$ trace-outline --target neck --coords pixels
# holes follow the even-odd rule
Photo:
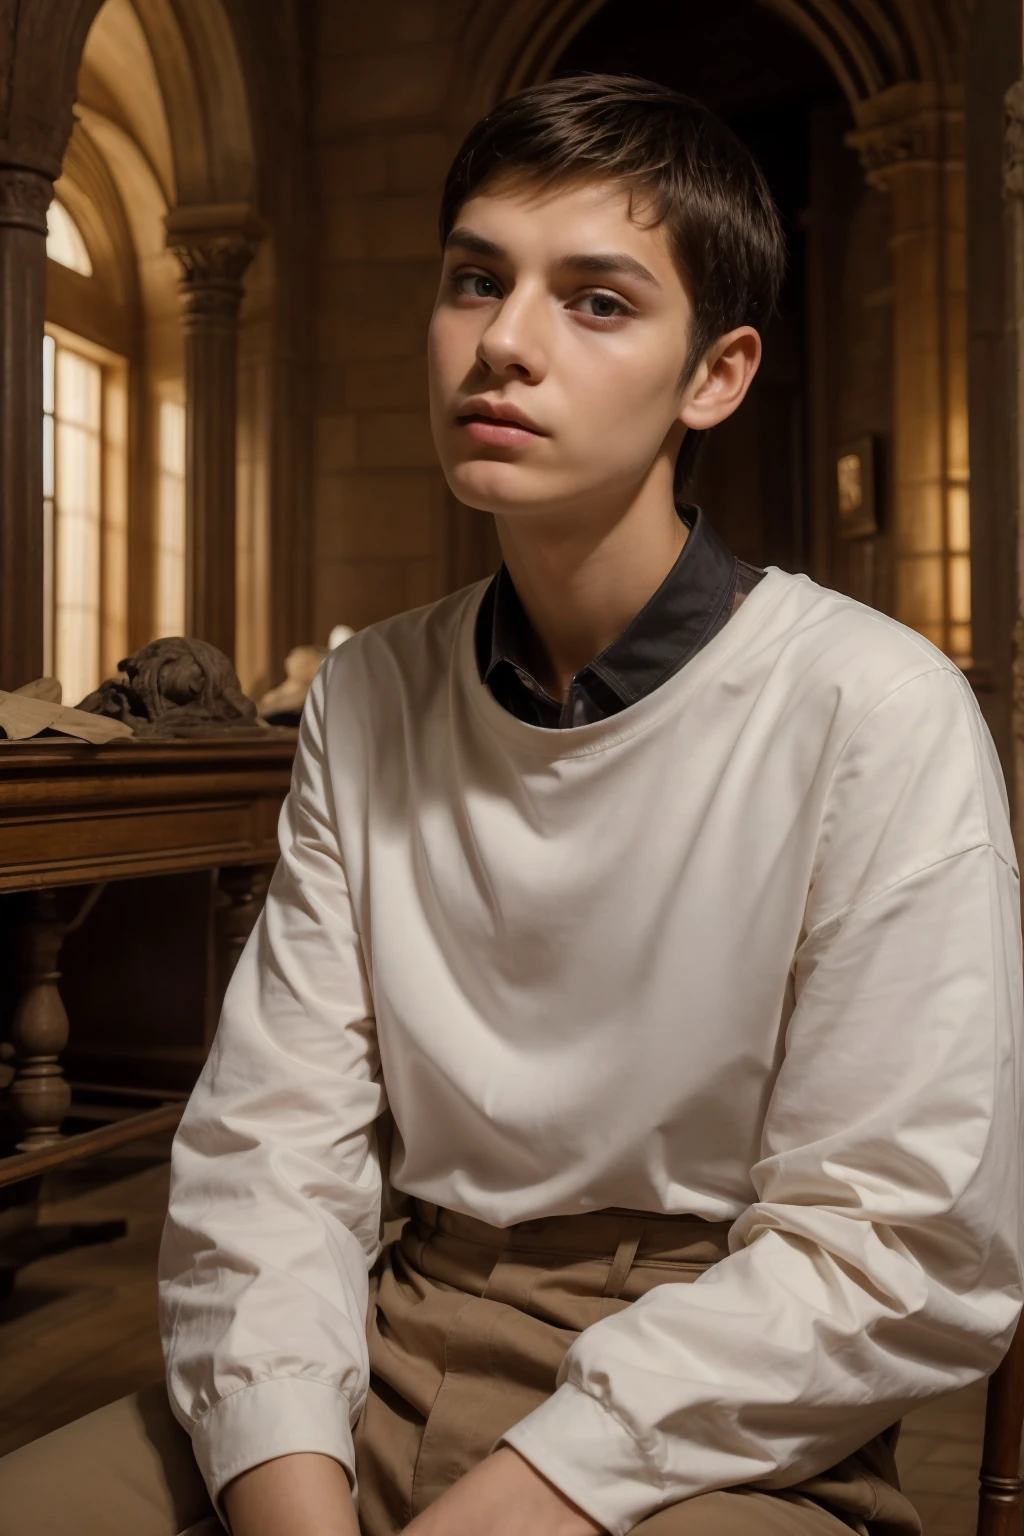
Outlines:
[[[624,504],[592,504],[582,512],[555,512],[522,516],[495,515],[504,560],[532,628],[536,650],[529,660],[538,680],[554,698],[566,699],[573,677],[618,637],[663,582],[681,552],[689,532],[675,510],[670,466],[652,472],[638,494]]]

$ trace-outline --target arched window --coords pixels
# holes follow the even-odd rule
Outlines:
[[[127,368],[122,358],[50,324],[44,339],[44,670],[61,681],[65,702],[76,705],[102,678],[106,656],[124,650],[127,584]]]
[[[67,268],[89,278],[93,270],[91,260],[80,230],[62,203],[54,199],[51,203],[48,211],[46,249],[48,258]]]
[[[159,636],[183,634],[185,629],[185,408],[180,402],[165,399],[160,405],[158,424],[158,482],[155,614],[154,633]]]

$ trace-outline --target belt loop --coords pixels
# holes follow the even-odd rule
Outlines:
[[[440,1230],[439,1215],[439,1207],[437,1203],[416,1198],[415,1202],[420,1219],[432,1230]]]
[[[627,1218],[607,1277],[603,1293],[606,1298],[618,1298],[621,1294],[622,1288],[631,1270],[645,1226],[644,1221],[631,1221]]]

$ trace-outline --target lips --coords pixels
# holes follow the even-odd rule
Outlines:
[[[547,435],[524,415],[511,406],[479,400],[468,400],[464,409],[455,417],[459,425],[473,440],[494,446],[517,447],[525,445]]]

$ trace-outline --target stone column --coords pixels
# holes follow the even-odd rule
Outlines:
[[[209,641],[233,658],[235,651],[235,562],[238,318],[243,292],[243,277],[258,247],[259,228],[244,207],[193,206],[179,208],[167,216],[168,245],[181,262],[186,400],[186,633]]]
[[[0,164],[0,594],[0,688],[15,688],[41,675],[43,661],[42,358],[46,271],[46,213],[53,194],[52,178],[40,172]]]
[[[894,337],[892,493],[891,523],[896,617],[925,635],[965,668],[971,664],[970,613],[969,477],[966,376],[966,308],[962,105],[953,91],[919,83],[896,86],[859,105],[859,127],[848,138],[860,154],[869,184],[888,192],[892,206],[892,265]]]
[[[1012,450],[1011,494],[1015,512],[1015,619],[1012,637],[1012,692],[1010,709],[1012,763],[1007,775],[1014,816],[1014,838],[1019,857],[1024,851],[1024,421],[1021,416],[1024,411],[1024,79],[1014,84],[1005,95],[1006,122],[1003,187],[1009,218],[1008,329],[1010,334],[1012,376],[1006,381]],[[1000,389],[1004,381],[996,379],[991,387]]]

